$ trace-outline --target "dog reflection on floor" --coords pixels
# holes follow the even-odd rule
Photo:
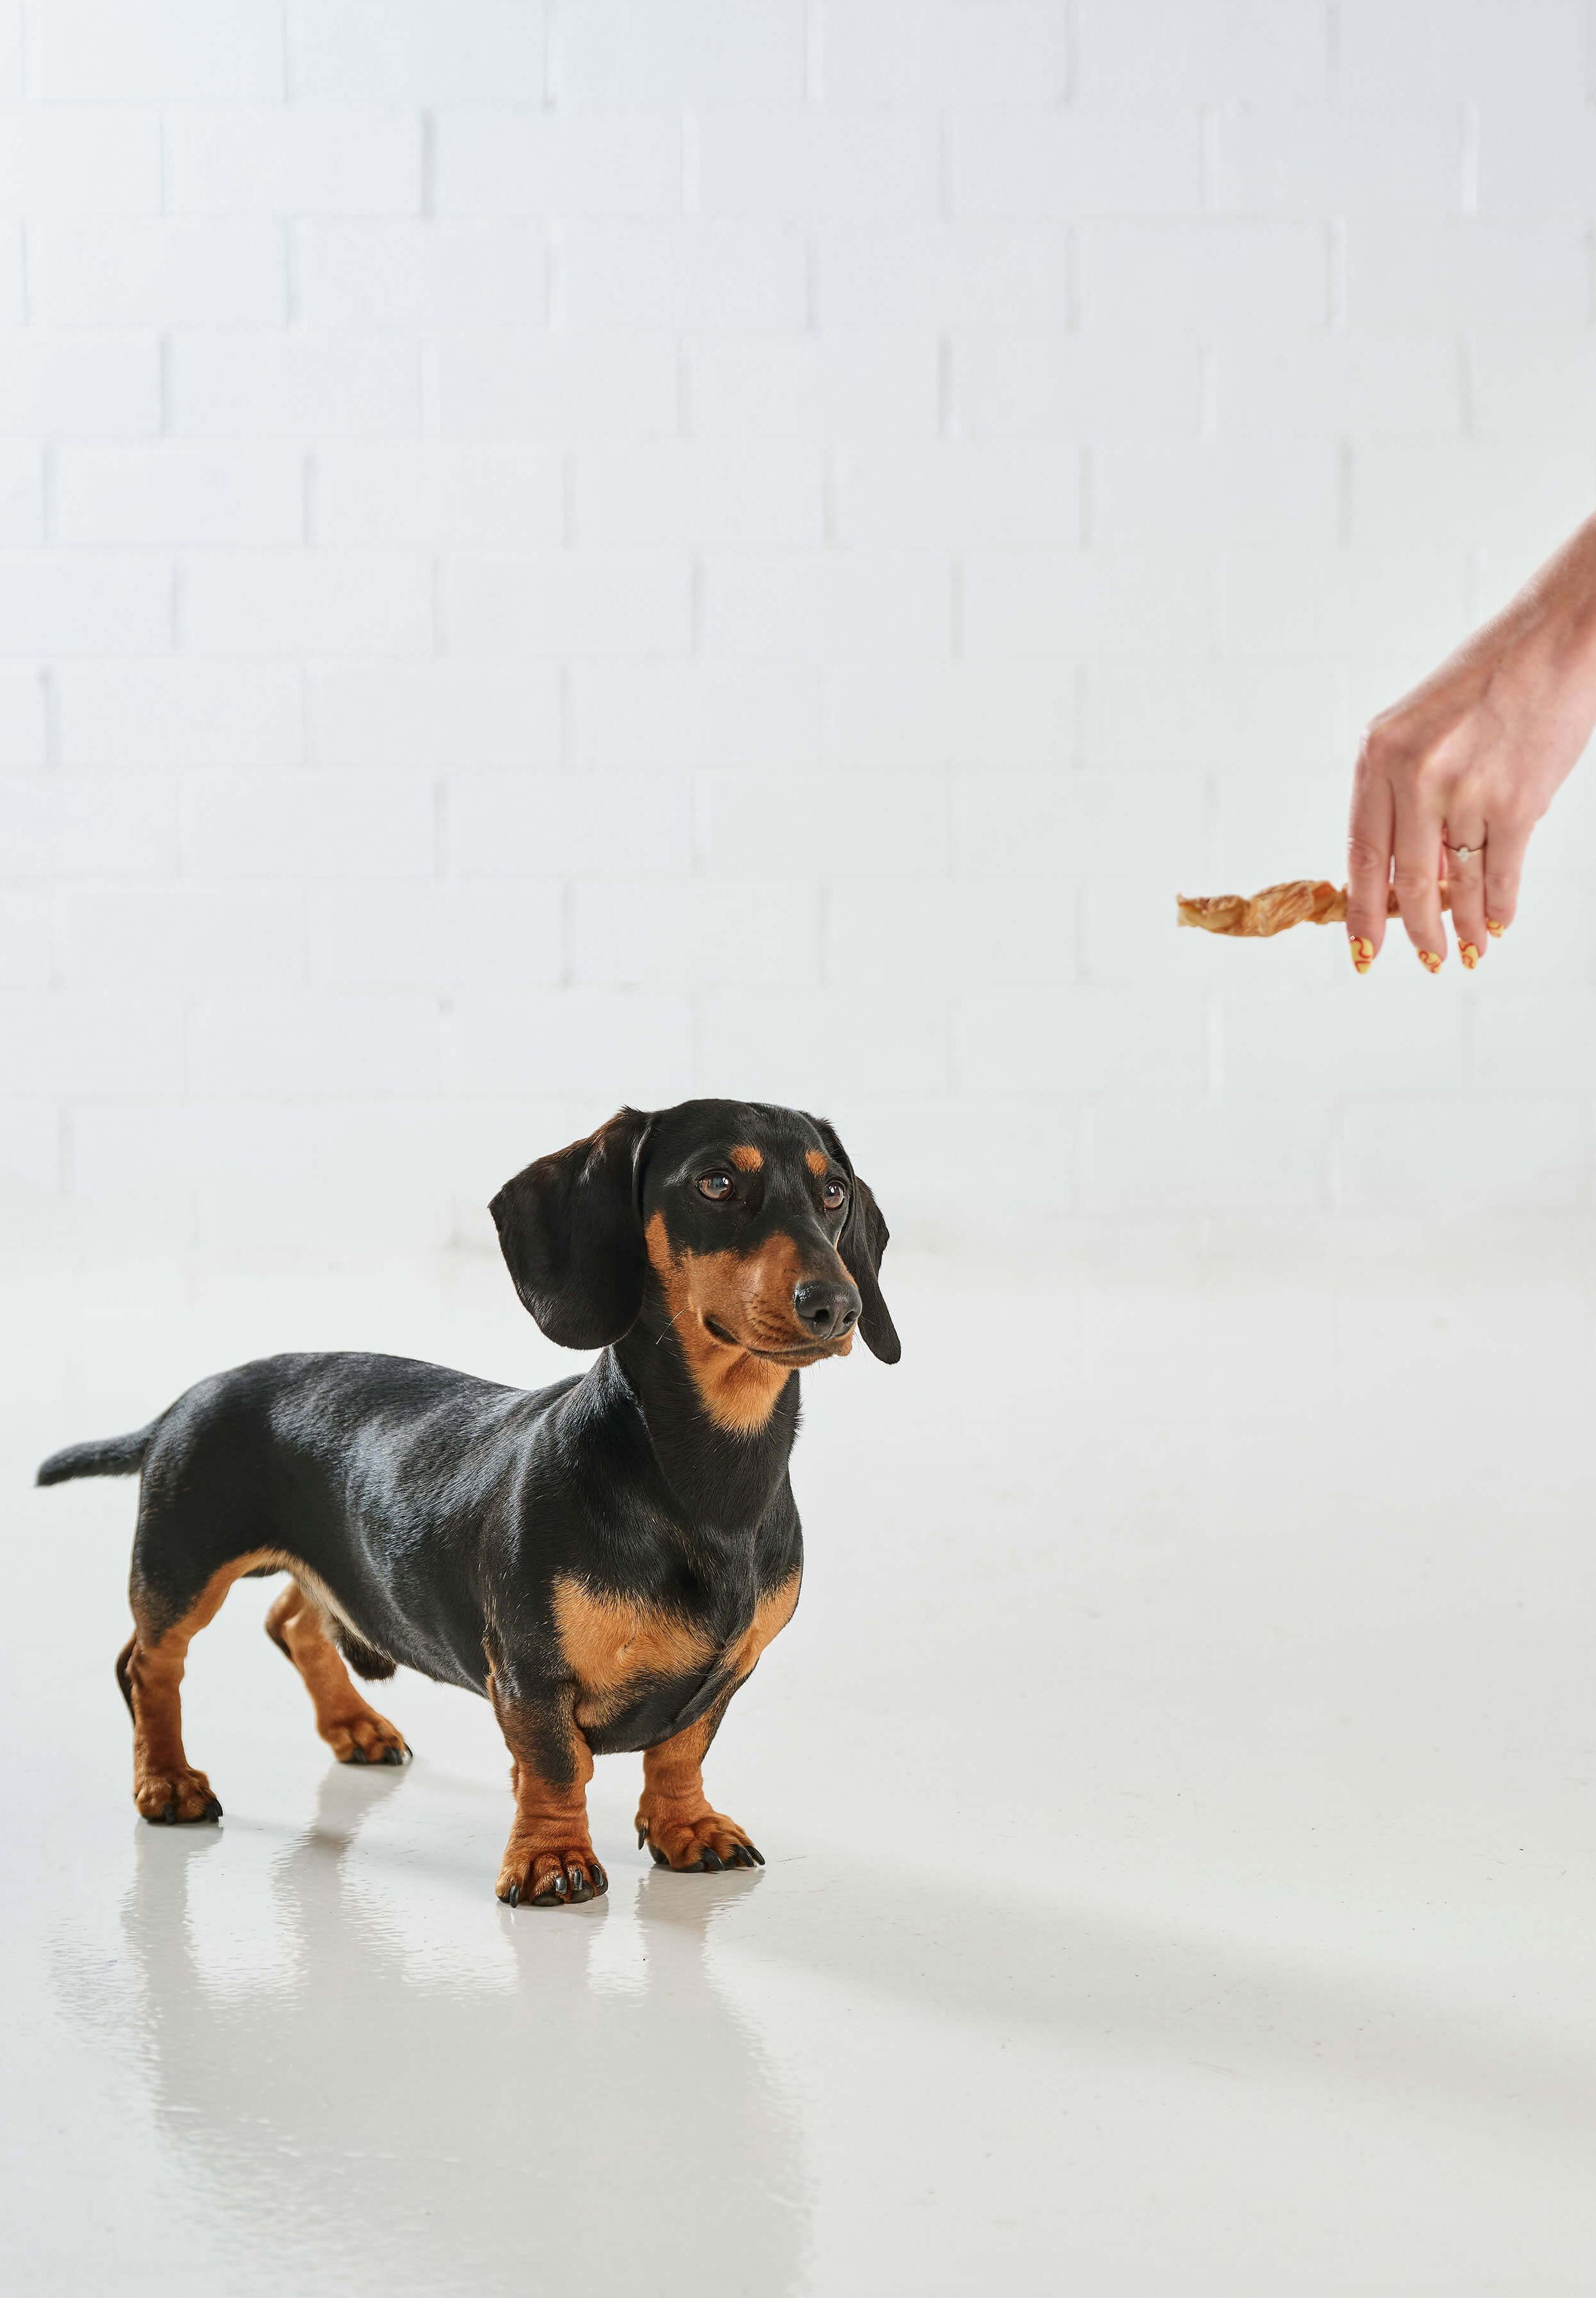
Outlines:
[[[707,1968],[707,1930],[758,1879],[638,1875],[636,1914],[612,1900],[563,1929],[518,1932],[502,1917],[509,1988],[474,1969],[460,1983],[412,1976],[389,1911],[348,1884],[345,1858],[363,1815],[403,1778],[375,1771],[326,1778],[315,1822],[273,1864],[271,1891],[292,1951],[286,1968],[219,1988],[206,1982],[191,1928],[188,1867],[219,1842],[214,1831],[140,1831],[137,1871],[123,1910],[136,1992],[128,2017],[178,2184],[205,2179],[277,2283],[301,2293],[503,2291],[576,2275],[582,2283],[697,2256],[707,2280],[779,2292],[795,2280],[805,2244],[798,2133],[754,2036],[717,1992]],[[593,1984],[589,1967],[605,1923],[645,1927],[642,1993]]]

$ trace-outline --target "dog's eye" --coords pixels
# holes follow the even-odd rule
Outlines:
[[[714,1172],[699,1178],[696,1185],[700,1194],[715,1202],[723,1202],[733,1194],[733,1185],[730,1177],[723,1172]]]
[[[825,1209],[830,1211],[838,1211],[847,1200],[847,1186],[838,1178],[830,1178],[824,1185],[823,1190],[823,1202]]]

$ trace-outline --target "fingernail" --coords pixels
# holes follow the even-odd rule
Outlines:
[[[1501,938],[1506,930],[1505,927],[1501,923],[1488,919],[1486,922],[1488,933],[1493,938]]]
[[[1349,932],[1349,948],[1355,968],[1360,973],[1367,972],[1375,955],[1373,940]]]
[[[1418,954],[1421,963],[1434,975],[1439,971],[1443,962],[1443,955],[1421,949]]]
[[[1366,959],[1354,959],[1355,971],[1360,976],[1367,975],[1371,969],[1372,961]]]
[[[1474,970],[1479,961],[1480,953],[1478,947],[1470,941],[1460,945],[1460,954],[1462,963],[1466,970]]]

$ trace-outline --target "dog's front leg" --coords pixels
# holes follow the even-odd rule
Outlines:
[[[497,1897],[513,1906],[524,1902],[546,1908],[580,1903],[607,1892],[608,1879],[591,1847],[584,1795],[594,1767],[591,1749],[575,1721],[568,1691],[545,1697],[520,1694],[496,1672],[489,1683],[492,1703],[512,1758],[516,1814],[496,1887]]]
[[[682,1871],[764,1865],[764,1859],[739,1824],[710,1806],[704,1790],[701,1765],[725,1707],[724,1700],[712,1714],[644,1753],[644,1788],[636,1816],[639,1846],[648,1843],[656,1864]]]

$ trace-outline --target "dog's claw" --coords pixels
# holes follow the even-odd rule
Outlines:
[[[395,1747],[390,1747],[385,1752],[381,1760],[385,1765],[391,1766],[401,1766],[404,1761],[404,1753]]]
[[[202,1816],[204,1821],[212,1823],[219,1821],[223,1815],[223,1808],[217,1798],[213,1794],[209,1798]]]
[[[176,1802],[172,1801],[165,1806],[161,1815],[162,1823],[168,1824],[176,1824],[178,1816]]]
[[[512,1909],[518,1905],[520,1897],[520,1887],[518,1883],[512,1883],[505,1896],[506,1902]]]
[[[637,1847],[643,1847],[648,1839],[648,1833],[646,1828],[640,1826],[637,1830]]]
[[[699,1865],[701,1869],[710,1872],[723,1872],[726,1864],[707,1846],[704,1846],[701,1851]]]
[[[363,1747],[357,1743],[352,1748],[348,1760],[352,1764],[365,1765],[368,1763],[368,1758]]]
[[[650,1846],[651,1854],[654,1864],[658,1867],[668,1868],[670,1862],[657,1846]]]
[[[591,1869],[591,1879],[594,1894],[599,1897],[606,1894],[608,1887],[607,1872],[595,1860]]]

